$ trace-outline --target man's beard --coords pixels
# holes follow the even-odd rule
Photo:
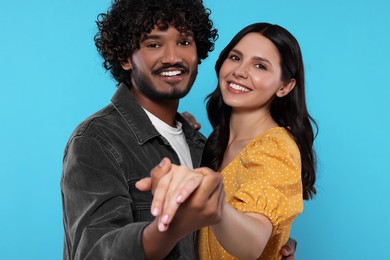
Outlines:
[[[131,76],[133,85],[135,85],[139,91],[143,93],[147,97],[153,100],[168,100],[179,99],[184,97],[188,94],[192,87],[196,78],[197,74],[197,70],[193,70],[190,75],[187,85],[184,89],[178,89],[175,84],[171,84],[171,91],[159,91],[159,86],[155,86],[150,80],[147,76],[145,76],[142,72],[138,70],[137,66],[133,62],[132,67]],[[154,74],[158,74],[155,71]]]

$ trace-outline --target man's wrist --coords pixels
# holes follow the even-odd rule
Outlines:
[[[174,232],[172,228],[164,232],[160,232],[158,229],[158,219],[156,219],[144,228],[142,235],[142,241],[145,255],[145,259],[160,259],[166,257],[178,242],[180,240],[180,236]]]

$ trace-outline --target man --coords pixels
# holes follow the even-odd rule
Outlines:
[[[213,27],[207,11],[200,0],[116,0],[107,14],[100,15],[95,43],[104,60],[103,64],[118,82],[118,88],[109,105],[87,119],[78,126],[70,138],[65,149],[61,182],[63,205],[65,237],[64,242],[64,259],[196,259],[195,231],[204,226],[214,224],[220,220],[221,200],[224,196],[221,175],[205,175],[195,194],[185,203],[181,205],[168,231],[160,233],[157,221],[150,211],[152,196],[151,192],[141,192],[134,186],[138,180],[149,176],[152,169],[158,164],[162,172],[166,172],[163,158],[168,157],[174,164],[184,164],[190,167],[198,167],[205,140],[203,136],[193,129],[177,112],[179,100],[189,92],[197,75],[197,66],[213,48],[217,33]]]

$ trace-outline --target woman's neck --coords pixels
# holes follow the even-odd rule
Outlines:
[[[276,127],[278,126],[276,122],[273,119],[269,111],[232,111],[230,119],[230,130],[229,143],[230,143],[236,140],[241,140],[250,138],[253,138],[269,128]]]
[[[273,119],[269,112],[263,112],[259,111],[251,112],[253,111],[247,112],[249,111],[242,112],[232,111],[230,119],[230,131],[228,144],[225,150],[223,158],[221,165],[221,170],[225,168],[246,146],[250,140],[270,128],[279,126]]]

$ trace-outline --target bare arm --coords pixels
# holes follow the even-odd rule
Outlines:
[[[259,257],[263,251],[272,233],[272,225],[269,219],[260,214],[254,213],[244,213],[240,212],[225,202],[222,213],[221,222],[210,227],[212,231],[217,238],[219,242],[224,248],[227,251],[240,259],[255,259]],[[206,168],[200,168],[195,171],[202,171],[204,175],[205,173],[212,170]]]
[[[216,236],[223,247],[232,254],[235,255],[241,259],[256,258],[260,256],[268,241],[272,231],[272,226],[270,221],[265,217],[259,214],[249,213],[245,214],[238,211],[223,201],[223,209],[220,223],[211,226],[213,232]],[[160,228],[161,231],[171,230],[168,227],[176,212],[181,207],[180,203],[185,203],[187,196],[190,200],[192,191],[197,192],[200,188],[204,180],[212,176],[220,175],[220,173],[215,172],[207,168],[200,168],[192,171],[185,167],[180,167],[173,165],[170,171],[165,180],[160,181],[156,189],[153,203],[153,207],[160,208],[164,208],[159,212],[161,223],[166,228]],[[200,177],[202,182],[198,182]]]

